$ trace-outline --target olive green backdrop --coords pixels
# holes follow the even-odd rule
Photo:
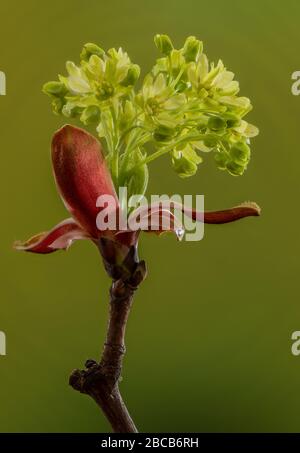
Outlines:
[[[300,329],[299,272],[299,151],[300,99],[291,95],[291,72],[300,69],[300,44],[299,35],[300,3],[296,0],[215,1],[189,0],[115,1],[94,0],[8,1],[1,0],[0,69],[7,75],[7,97],[0,96],[1,208],[0,329],[7,334],[7,357],[0,357],[0,432],[98,432],[110,429],[92,399],[73,391],[68,385],[68,375],[73,368],[82,366],[85,359],[99,357],[106,329],[109,281],[104,272],[96,248],[87,242],[76,243],[67,253],[39,256],[12,252],[12,242],[51,227],[67,215],[54,186],[49,156],[50,135],[65,121],[52,114],[48,99],[41,92],[41,85],[63,71],[66,59],[77,60],[82,44],[93,41],[106,48],[121,45],[146,73],[157,54],[153,42],[154,33],[169,33],[179,47],[187,35],[193,34],[203,40],[210,60],[222,59],[237,75],[243,94],[250,97],[255,108],[248,118],[259,126],[261,133],[252,143],[253,155],[249,169],[243,177],[235,178],[216,169],[209,155],[195,178],[180,180],[172,171],[167,157],[152,164],[149,193],[205,193],[206,209],[225,208],[251,198],[263,207],[263,217],[245,219],[234,224],[206,227],[204,241],[197,243],[179,243],[172,237],[142,237],[140,255],[148,261],[149,277],[137,293],[128,328],[126,357],[121,390],[140,430],[149,432],[254,431],[300,431],[300,358],[291,355],[291,332]]]

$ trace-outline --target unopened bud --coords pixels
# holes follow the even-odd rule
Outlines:
[[[80,119],[85,125],[89,125],[90,124],[99,122],[100,118],[100,110],[96,105],[92,105],[87,107],[86,107],[82,113]]]
[[[63,115],[69,118],[73,118],[77,117],[81,115],[84,109],[81,107],[75,105],[71,105],[67,103],[63,106],[62,113]]]
[[[214,156],[215,161],[217,166],[220,170],[224,170],[226,169],[226,165],[228,161],[228,158],[225,153],[221,152],[222,151],[217,151]]]
[[[234,176],[240,176],[244,173],[245,167],[246,166],[240,165],[238,164],[233,161],[231,161],[227,163],[226,167],[229,173],[233,175]]]
[[[125,78],[121,83],[124,86],[134,86],[137,81],[140,75],[140,68],[137,64],[133,64],[128,70],[127,74]]]
[[[183,50],[183,54],[187,62],[196,61],[200,53],[202,52],[203,48],[203,43],[195,38],[194,36],[191,36],[186,39]]]
[[[92,55],[96,55],[101,58],[105,53],[105,51],[95,44],[91,43],[86,43],[88,44],[85,44],[80,55],[80,58],[83,60],[88,61],[89,59]]]
[[[226,121],[221,118],[222,117],[213,116],[209,118],[208,125],[209,129],[216,131],[218,131],[224,129],[226,126]]]
[[[172,44],[171,40],[168,35],[163,35],[157,34],[156,36],[155,34],[154,40],[155,44],[159,51],[166,55],[169,55],[173,48],[173,44]]]
[[[172,158],[172,164],[175,171],[180,177],[184,178],[192,176],[197,172],[197,168],[198,168],[196,163],[188,159],[180,152],[174,152]]]
[[[250,157],[250,150],[249,146],[245,143],[244,142],[240,142],[234,145],[233,145],[230,151],[230,155],[233,161],[238,164],[240,165],[244,165],[245,164],[249,161]]]
[[[67,90],[65,86],[62,82],[55,81],[51,81],[44,84],[43,88],[43,92],[48,95],[58,97],[62,97],[66,94]]]
[[[159,125],[155,131],[153,136],[156,141],[159,142],[169,141],[171,139],[175,132],[174,128],[169,127],[164,125]]]
[[[211,136],[208,135],[206,138],[204,138],[203,142],[206,147],[210,148],[214,148],[217,144],[217,139],[215,137]]]
[[[58,115],[62,113],[62,111],[64,104],[64,100],[61,98],[55,98],[54,100],[53,98],[52,106],[53,112]]]
[[[238,127],[240,125],[241,121],[239,117],[231,113],[227,113],[224,115],[224,119],[225,117],[227,123],[227,127],[231,128],[234,127]]]

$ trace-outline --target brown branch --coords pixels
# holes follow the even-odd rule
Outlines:
[[[85,370],[74,370],[70,377],[70,384],[74,389],[91,396],[102,410],[111,425],[114,432],[123,433],[136,433],[137,429],[128,411],[119,391],[119,380],[122,371],[123,357],[125,353],[125,334],[127,322],[133,299],[134,292],[146,276],[146,267],[144,261],[139,261],[137,254],[137,238],[133,241],[135,245],[128,246],[107,238],[101,238],[97,244],[103,260],[106,271],[113,281],[110,291],[110,311],[107,335],[100,362],[98,363],[93,360],[87,360]],[[256,216],[260,214],[260,208],[254,203],[248,202],[228,210],[213,212],[205,212],[204,217],[204,223],[225,223],[249,216]],[[192,216],[197,217],[196,211]]]
[[[146,276],[146,270],[145,263],[142,261],[132,265],[131,276],[113,281],[110,291],[110,307],[109,320],[107,334],[100,362],[98,363],[92,360],[88,360],[85,365],[87,370],[74,370],[70,377],[70,384],[74,389],[91,396],[102,410],[111,425],[114,432],[123,433],[136,433],[137,429],[128,411],[119,391],[119,379],[121,375],[123,361],[123,357],[125,353],[125,334],[127,322],[133,299],[133,295],[135,291]]]

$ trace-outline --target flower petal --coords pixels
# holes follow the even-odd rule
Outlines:
[[[96,203],[99,196],[108,195],[113,196],[116,201],[116,206],[119,206],[117,197],[109,171],[104,157],[102,151],[101,145],[95,137],[81,129],[68,125],[66,125],[54,135],[52,143],[52,161],[57,185],[63,200],[67,208],[72,215],[78,222],[89,234],[95,238],[99,237],[102,233],[97,229],[96,222],[96,218],[101,208],[97,208]]]
[[[54,252],[54,251],[63,249],[65,250],[69,248],[73,241],[81,239],[92,239],[72,218],[64,220],[48,232],[41,233],[34,236],[25,242],[16,242],[13,247],[17,250],[25,251],[42,254],[46,254]]]

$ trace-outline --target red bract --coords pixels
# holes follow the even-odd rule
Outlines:
[[[61,196],[67,208],[76,221],[93,237],[98,238],[101,233],[96,226],[96,217],[99,211],[96,206],[96,202],[99,196],[106,194],[111,195],[114,199],[117,207],[118,202],[113,183],[103,155],[100,143],[91,135],[80,129],[67,125],[57,132],[55,134],[52,141],[52,161],[56,183]]]
[[[65,206],[73,217],[60,223],[48,232],[40,233],[23,243],[19,242],[15,244],[15,249],[44,254],[49,253],[62,249],[66,249],[77,239],[89,239],[97,243],[101,237],[106,237],[122,244],[129,246],[137,243],[139,231],[97,229],[96,218],[102,208],[97,207],[97,198],[103,195],[109,195],[114,202],[114,208],[117,216],[119,209],[119,203],[108,167],[100,144],[96,138],[79,128],[67,125],[55,133],[52,142],[52,161],[54,174],[58,190]],[[141,229],[157,233],[165,231],[160,225],[160,220],[166,217],[170,219],[169,231],[180,232],[180,227],[171,209],[179,209],[194,220],[203,221],[207,223],[224,223],[236,220],[243,217],[259,215],[259,208],[253,203],[244,204],[228,210],[213,212],[201,213],[191,209],[186,209],[183,205],[176,203],[168,207],[161,203],[145,208],[138,208],[135,215],[139,214],[142,221]],[[150,213],[152,219],[149,230]]]

